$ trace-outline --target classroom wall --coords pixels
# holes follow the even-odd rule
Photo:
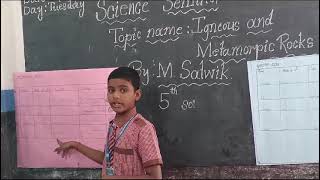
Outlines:
[[[1,1],[1,112],[6,112],[14,110],[13,97],[13,86],[12,73],[17,71],[20,72],[25,72],[25,66],[23,42],[22,19],[20,1]]]
[[[40,173],[33,173],[25,169],[16,168],[16,147],[15,124],[15,119],[12,72],[25,72],[25,64],[23,42],[22,17],[20,1],[1,1],[1,179],[6,178],[24,177],[27,178],[75,178],[74,170],[44,170]],[[168,169],[164,167],[163,172],[164,178],[174,179],[177,178],[319,178],[319,164],[306,164],[304,165],[292,165],[270,166],[223,166],[201,167],[194,167],[174,168]],[[85,170],[80,173],[76,173],[76,177],[81,178],[95,178],[99,177],[99,170]]]
[[[22,72],[25,71],[25,66],[23,42],[22,19],[20,1],[1,1],[1,178],[12,178],[16,168],[16,164],[13,162],[16,162],[16,141],[15,132],[11,129],[15,129],[14,106],[13,86],[12,73],[18,71]]]

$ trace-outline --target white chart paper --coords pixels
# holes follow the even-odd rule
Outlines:
[[[319,55],[313,55],[289,57],[277,59],[260,60],[247,62],[253,124],[255,145],[256,161],[257,165],[280,164],[319,163]]]

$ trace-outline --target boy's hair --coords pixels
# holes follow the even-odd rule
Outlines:
[[[140,88],[140,79],[139,75],[137,71],[129,67],[119,67],[111,72],[108,78],[108,82],[111,79],[115,79],[119,78],[120,79],[124,79],[130,81],[136,91],[137,90]]]

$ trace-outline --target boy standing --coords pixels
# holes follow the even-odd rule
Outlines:
[[[137,113],[135,103],[141,98],[140,81],[138,73],[133,69],[126,67],[120,67],[111,72],[108,78],[108,91],[107,95],[108,101],[111,107],[116,113],[115,118],[110,122],[107,139],[104,152],[99,151],[74,141],[64,142],[57,140],[59,145],[54,151],[58,153],[62,153],[63,158],[71,148],[75,149],[92,160],[102,165],[102,179],[123,179],[127,178],[142,179],[144,178],[149,179],[153,178],[158,179],[162,179],[161,166],[163,163],[159,148],[158,141],[155,129],[152,123],[144,119],[141,115]]]

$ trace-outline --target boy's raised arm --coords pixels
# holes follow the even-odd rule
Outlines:
[[[54,151],[58,153],[56,154],[60,154],[62,151],[62,157],[65,157],[69,151],[71,149],[75,149],[90,159],[102,165],[104,157],[104,152],[94,149],[82,144],[79,142],[73,141],[63,142],[58,139],[57,140],[57,141],[59,145]]]

